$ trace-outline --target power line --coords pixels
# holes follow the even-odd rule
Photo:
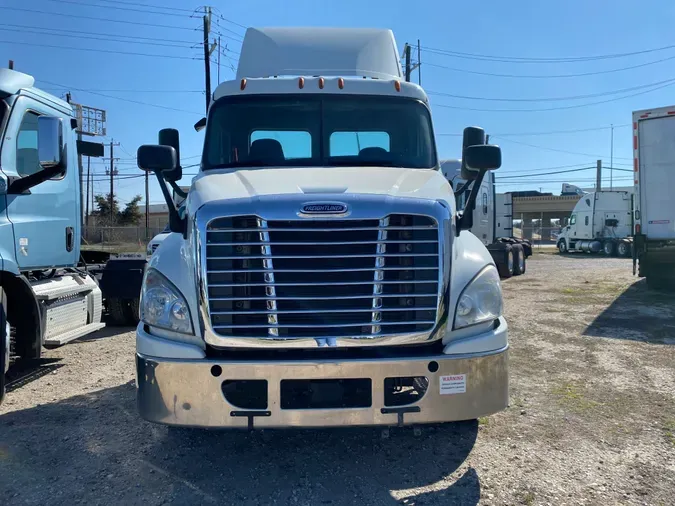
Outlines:
[[[509,142],[526,146],[533,148],[569,154],[589,157],[596,158],[604,158],[604,155],[592,154],[584,153],[553,148],[526,143],[521,141],[517,141],[512,139],[506,139],[495,135],[491,135],[491,138],[500,138]],[[631,160],[633,158],[624,157],[614,157],[618,159]]]
[[[112,22],[126,24],[137,25],[147,27],[163,28],[183,30],[191,31],[193,32],[197,30],[196,28],[191,28],[172,25],[152,24],[151,23],[114,19],[89,16],[85,16],[67,13],[45,11],[15,7],[2,6],[1,9],[14,10],[14,11],[27,12],[34,14],[44,14],[52,16],[60,16],[90,20]]]
[[[559,174],[568,173],[579,172],[589,170],[596,170],[596,166],[588,166],[582,168],[565,170],[548,172],[539,172],[527,174],[507,175],[499,177],[495,177],[496,180],[512,179],[517,178],[533,177],[537,177],[547,175],[555,175]],[[627,169],[623,169],[613,168],[613,170],[617,170],[621,171],[632,172],[631,170]]]
[[[674,44],[661,47],[629,52],[600,55],[573,57],[546,57],[542,58],[502,56],[467,53],[436,48],[421,46],[422,50],[432,53],[466,59],[511,63],[571,63],[602,60],[619,58],[662,51],[675,48]]]
[[[205,92],[202,90],[164,90],[142,89],[90,89],[86,91],[95,92],[103,92],[126,93],[191,93],[198,93],[202,94]],[[67,88],[41,88],[44,90],[64,90]]]
[[[668,61],[675,59],[675,55],[653,61],[615,69],[580,73],[555,75],[551,74],[547,75],[534,75],[508,74],[492,73],[462,69],[446,66],[428,62],[423,63],[425,66],[429,66],[446,69],[457,72],[489,76],[494,77],[514,78],[535,79],[562,78],[581,77],[596,75],[613,73],[640,68]]]
[[[24,46],[34,46],[46,48],[53,48],[71,50],[92,52],[103,53],[122,54],[126,55],[143,56],[157,58],[163,58],[187,60],[196,60],[196,58],[192,57],[176,55],[167,55],[133,52],[114,50],[99,49],[91,48],[77,47],[57,45],[49,45],[41,43],[32,43],[12,41],[0,40],[0,43],[9,44],[16,44]]]
[[[60,28],[58,29],[47,27],[42,27],[30,25],[25,25],[6,23],[0,23],[0,26],[27,29],[35,29],[56,31],[58,33],[71,33],[87,35],[103,35],[120,38],[138,39],[150,41],[154,41],[167,42],[190,45],[198,44],[194,41],[170,39],[154,37],[147,37],[135,35],[113,34],[110,33],[92,32],[77,30],[68,30]]]
[[[170,44],[159,42],[155,42],[135,40],[122,40],[115,38],[111,38],[116,36],[81,35],[70,33],[56,33],[48,32],[26,28],[4,28],[0,27],[0,31],[7,31],[23,33],[32,33],[42,35],[93,40],[97,40],[111,42],[157,46],[163,47],[178,48],[192,49],[196,43],[192,42],[187,42],[183,44]],[[70,32],[67,30],[58,30],[64,32]],[[163,55],[156,55],[161,57]]]
[[[100,2],[108,2],[116,4],[122,4],[136,6],[155,8],[160,9],[164,9],[174,11],[178,11],[190,13],[194,13],[194,9],[187,9],[183,8],[171,7],[156,5],[142,3],[117,0],[94,0]]]
[[[92,4],[88,2],[84,2],[73,0],[47,0],[49,1],[56,2],[60,4],[65,3],[90,7],[128,11],[163,15],[167,16],[186,17],[186,14],[181,14],[170,12],[163,12],[151,11],[147,9],[138,9],[129,7],[125,7],[117,5],[100,5]]]
[[[123,98],[92,91],[80,88],[71,87],[56,83],[44,80],[42,82],[67,89],[71,89],[77,91],[88,93],[108,98],[137,104],[174,111],[181,112],[203,116],[203,113],[181,109],[135,100]]]
[[[506,98],[484,97],[457,95],[443,92],[427,91],[426,94],[469,100],[495,101],[518,102],[548,102],[574,100],[606,96],[634,91],[640,89],[649,88],[667,83],[671,83],[675,82],[675,77],[657,82],[615,90],[590,94],[562,97],[532,98]]]
[[[576,129],[551,131],[535,132],[511,133],[502,133],[492,134],[490,135],[501,137],[511,136],[516,137],[552,135],[584,132],[605,130],[609,130],[613,127],[611,126],[596,127]],[[462,137],[463,133],[436,133],[435,136],[445,136]],[[632,126],[629,123],[627,124],[614,125],[614,129]]]
[[[459,110],[463,110],[481,112],[542,112],[558,110],[563,110],[580,108],[612,102],[648,93],[671,86],[675,83],[675,79],[672,82],[646,90],[620,97],[582,104],[554,107],[534,109],[492,109],[470,108],[440,104],[431,104],[438,107]]]

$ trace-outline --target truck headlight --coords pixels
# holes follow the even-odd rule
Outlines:
[[[501,288],[499,276],[496,268],[492,265],[488,265],[469,283],[460,296],[457,306],[454,325],[455,329],[463,328],[480,323],[494,320],[498,318],[502,315],[503,305]]]
[[[192,334],[192,327],[189,309],[186,300],[176,287],[164,276],[155,269],[151,268],[146,271],[141,292],[140,311],[140,319],[148,325],[185,334]]]

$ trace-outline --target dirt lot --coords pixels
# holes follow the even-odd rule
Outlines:
[[[644,285],[631,276],[630,260],[541,255],[532,258],[525,276],[505,281],[506,314],[511,328],[511,407],[507,411],[478,421],[427,428],[416,438],[410,429],[392,431],[390,439],[380,439],[380,430],[294,431],[259,433],[189,431],[175,434],[140,420],[135,413],[133,377],[133,333],[107,331],[46,354],[37,376],[15,384],[0,412],[0,503],[5,504],[226,504],[335,505],[574,504],[675,504],[675,297],[648,293]]]

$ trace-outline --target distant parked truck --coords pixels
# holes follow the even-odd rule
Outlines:
[[[526,273],[526,259],[532,255],[531,243],[527,240],[515,238],[513,234],[513,207],[511,194],[497,194],[495,190],[494,175],[489,171],[476,189],[475,207],[472,211],[473,215],[472,226],[469,231],[479,239],[487,248],[495,263],[501,278],[505,279]],[[440,161],[442,173],[451,184],[455,193],[458,210],[464,211],[474,184],[461,178],[462,161],[458,159],[449,159]]]
[[[633,270],[639,269],[638,275],[645,277],[650,288],[664,288],[675,289],[675,200],[672,195],[675,184],[675,106],[633,112],[633,138],[635,178],[634,237]]]
[[[568,225],[563,228],[558,238],[557,247],[561,253],[574,252],[597,253],[603,252],[607,256],[619,256],[626,257],[630,256],[632,247],[632,195],[625,191],[599,191],[584,195],[575,206],[570,217]]]

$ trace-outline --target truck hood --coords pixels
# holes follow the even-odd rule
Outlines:
[[[301,195],[324,194],[364,194],[433,199],[443,199],[454,207],[454,195],[451,187],[439,171],[428,169],[389,168],[377,167],[313,168],[278,168],[227,170],[214,170],[200,173],[193,181],[193,185],[189,195],[190,207],[194,210],[209,202],[227,199],[254,198],[258,196],[296,194]]]

